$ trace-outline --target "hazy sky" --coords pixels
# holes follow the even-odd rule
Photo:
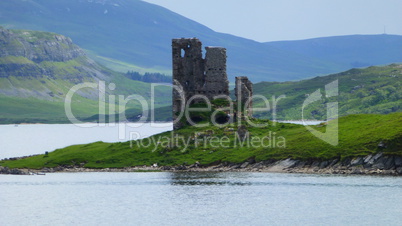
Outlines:
[[[384,33],[384,26],[387,34],[397,34],[402,35],[402,0],[144,0],[147,2],[153,3],[164,7],[207,26],[216,31],[235,35],[260,41],[293,40],[330,36],[357,34],[380,34]]]

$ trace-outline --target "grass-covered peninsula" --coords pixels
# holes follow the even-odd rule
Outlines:
[[[364,156],[381,152],[387,155],[402,155],[402,113],[394,113],[386,115],[351,115],[339,118],[339,145],[333,146],[317,138],[302,125],[275,123],[271,121],[253,121],[253,123],[268,123],[262,128],[247,126],[250,137],[243,140],[237,135],[237,125],[230,124],[221,128],[214,126],[199,128],[188,126],[174,132],[167,132],[144,139],[131,142],[117,143],[109,143],[99,142],[83,145],[76,145],[35,156],[20,159],[4,160],[0,162],[2,167],[40,169],[61,166],[76,166],[88,168],[119,168],[157,164],[163,166],[191,165],[196,163],[204,166],[222,163],[240,163],[252,160],[256,162],[267,160],[278,160],[290,158],[301,160],[318,160],[343,159],[360,156]],[[312,128],[322,132],[326,130],[327,125],[321,124]]]

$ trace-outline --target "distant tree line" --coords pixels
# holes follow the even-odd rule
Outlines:
[[[171,83],[172,81],[172,77],[170,76],[159,73],[148,73],[148,72],[143,75],[142,76],[139,72],[129,71],[126,73],[126,77],[133,80],[140,81],[148,83]]]

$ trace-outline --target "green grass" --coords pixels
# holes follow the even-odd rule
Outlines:
[[[18,29],[20,30],[13,30],[12,32],[20,37],[21,37],[28,41],[33,43],[38,41],[39,40],[45,40],[43,39],[51,40],[55,40],[56,33],[48,32],[36,31],[28,30],[24,30]]]
[[[53,101],[41,100],[34,98],[20,98],[16,97],[0,96],[0,117],[0,124],[29,123],[71,123],[66,116],[64,106],[64,102],[60,101]],[[87,99],[84,101],[78,101],[84,98],[76,98],[77,101],[73,102],[72,107],[74,116],[80,119],[83,119],[95,114],[98,112],[98,103]]]
[[[87,50],[85,51],[87,52],[89,57],[95,61],[113,70],[118,72],[125,73],[129,71],[135,71],[140,73],[141,74],[145,74],[146,72],[153,73],[159,73],[164,74],[171,75],[172,73],[171,69],[167,68],[159,67],[143,67],[132,64],[114,59],[102,56],[96,55],[97,54],[91,51]]]
[[[32,61],[22,56],[7,56],[3,57],[0,57],[0,64],[35,64]]]
[[[343,116],[351,114],[385,114],[402,111],[402,64],[393,64],[386,66],[370,67],[362,69],[353,69],[341,73],[294,82],[265,82],[254,84],[254,94],[259,94],[267,97],[270,102],[272,110],[272,98],[274,95],[277,99],[280,95],[286,95],[286,98],[279,100],[277,107],[277,119],[286,120],[297,120],[301,119],[302,106],[308,95],[320,88],[320,93],[324,96],[321,100],[313,103],[306,108],[307,115],[307,119],[326,119],[326,104],[329,102],[338,102],[339,106],[339,115]],[[325,85],[326,85],[338,79],[339,89],[339,95],[331,98],[325,98]],[[267,113],[255,112],[256,117],[272,119],[272,111]],[[254,100],[254,106],[259,107],[263,107],[263,102],[259,99]]]
[[[61,149],[45,154],[18,160],[0,162],[0,165],[15,168],[33,168],[38,169],[46,167],[50,167],[85,164],[87,168],[117,168],[133,166],[150,165],[154,163],[161,165],[188,165],[193,164],[197,161],[204,165],[215,164],[221,162],[241,163],[253,157],[257,161],[276,159],[275,160],[289,158],[307,160],[327,160],[335,158],[343,159],[348,157],[363,156],[381,151],[387,154],[402,155],[402,113],[392,113],[394,114],[382,115],[369,114],[363,115],[352,115],[339,118],[339,145],[332,146],[315,137],[303,126],[299,125],[278,123],[274,125],[271,121],[259,120],[254,120],[254,123],[269,123],[263,128],[248,127],[251,139],[266,138],[265,147],[253,147],[245,145],[241,148],[238,142],[235,148],[234,143],[236,139],[233,129],[238,128],[233,124],[222,128],[214,127],[198,128],[188,126],[175,132],[175,136],[190,138],[190,144],[185,150],[184,145],[168,145],[167,139],[172,136],[171,132],[167,132],[150,137],[159,143],[156,148],[153,144],[147,146],[149,139],[134,141],[130,148],[130,142],[118,143],[107,143],[99,142],[83,145],[76,145]],[[217,146],[209,140],[226,137],[228,141],[224,146]],[[206,146],[200,143],[196,146],[195,142],[191,139],[197,134],[199,139],[209,139]],[[326,125],[317,125],[313,128],[325,132]],[[386,144],[385,149],[378,146],[379,142]],[[268,137],[271,137],[271,146],[269,147]]]

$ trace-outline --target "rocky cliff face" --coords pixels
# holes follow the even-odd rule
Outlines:
[[[63,100],[65,95],[72,86],[84,82],[96,82],[100,80],[108,81],[112,73],[86,57],[85,52],[72,42],[70,38],[53,33],[36,31],[18,30],[10,30],[0,27],[0,95],[25,98],[32,97],[47,100]],[[79,91],[79,95],[89,99],[95,100],[98,98],[96,90],[88,90],[84,92]]]
[[[36,63],[46,61],[65,62],[85,55],[84,51],[74,44],[70,38],[60,35],[50,33],[31,31],[25,31],[21,30],[15,31],[8,30],[0,27],[0,57],[15,56],[24,57]]]
[[[70,38],[53,33],[36,31],[18,30],[11,30],[0,27],[0,123],[41,122],[64,122],[68,120],[65,113],[64,104],[70,102],[74,113],[77,117],[86,118],[99,114],[99,94],[102,94],[101,98],[111,95],[121,95],[128,96],[134,94],[138,94],[146,98],[150,98],[150,85],[128,79],[121,73],[115,72],[95,62],[86,56],[85,52],[72,42]],[[162,99],[169,105],[169,95],[164,95],[172,92],[165,87],[158,90],[156,95],[161,94],[157,99]],[[82,83],[93,83],[95,88],[81,88],[75,91],[71,89]],[[141,107],[134,100],[127,104],[130,108]],[[66,98],[68,93],[73,94],[72,100]],[[104,89],[100,82],[104,82]],[[100,118],[94,116],[94,120]]]

